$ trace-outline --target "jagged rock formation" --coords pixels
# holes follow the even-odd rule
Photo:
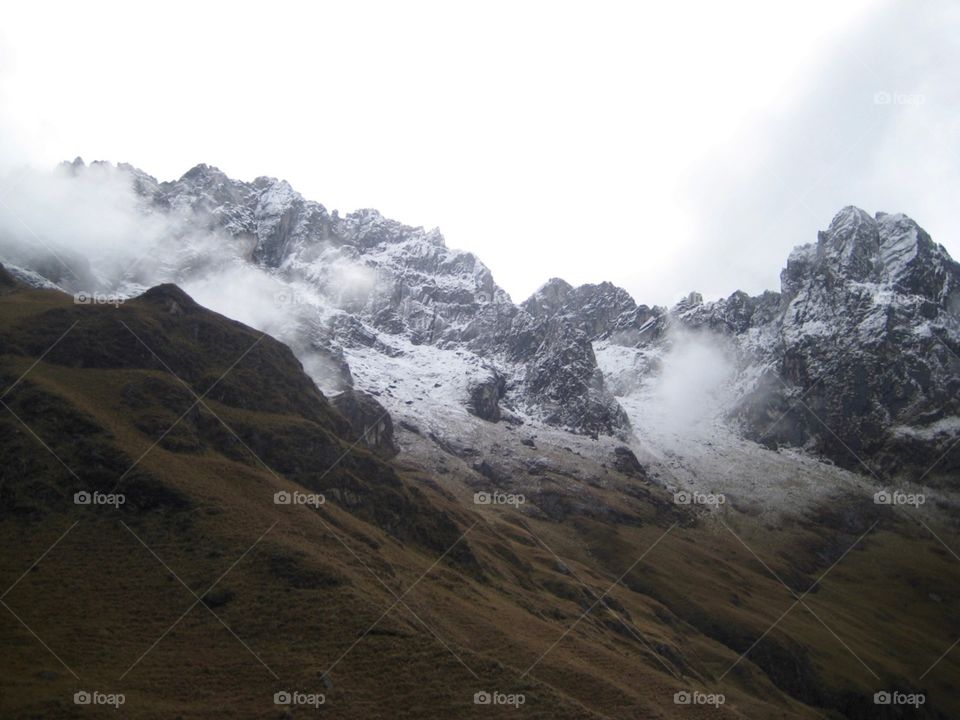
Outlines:
[[[309,349],[292,341],[295,349],[323,353],[332,391],[353,385],[350,369],[342,364],[344,349],[367,348],[388,356],[401,356],[403,344],[435,346],[439,351],[470,351],[493,378],[468,380],[459,400],[476,415],[495,423],[501,418],[500,400],[546,422],[587,434],[623,432],[630,423],[606,388],[590,345],[591,333],[610,312],[603,297],[585,290],[572,293],[578,304],[555,313],[537,307],[533,299],[519,308],[494,281],[490,270],[471,253],[448,249],[439,231],[406,226],[368,208],[342,217],[299,195],[284,181],[261,177],[248,184],[231,179],[216,168],[198,164],[177,181],[161,183],[138,170],[124,166],[133,178],[135,188],[152,208],[179,215],[191,215],[245,247],[250,262],[274,271],[289,281],[309,284],[337,313],[317,313],[293,299],[291,313],[299,316],[301,335],[309,336]],[[597,287],[616,296],[626,312],[637,307],[624,291],[607,284]]]
[[[738,398],[726,410],[745,436],[763,444],[804,446],[851,468],[878,473],[923,472],[945,454],[960,431],[960,266],[909,217],[844,208],[815,243],[794,249],[781,276],[781,290],[752,297],[739,291],[724,299],[706,302],[695,292],[670,309],[638,305],[625,290],[608,283],[577,287],[553,278],[523,303],[515,305],[474,254],[448,248],[439,231],[403,225],[367,208],[342,217],[294,191],[287,182],[261,176],[249,183],[231,179],[215,168],[200,164],[174,182],[160,182],[138,169],[121,164],[146,215],[159,215],[171,222],[173,238],[148,279],[141,268],[103,282],[131,295],[161,281],[184,283],[226,263],[257,269],[277,284],[283,326],[270,329],[291,346],[321,388],[332,394],[356,387],[413,422],[452,403],[486,421],[540,422],[585,435],[630,435],[631,421],[620,402],[661,371],[662,356],[680,330],[723,336],[736,357]],[[56,265],[39,256],[9,270],[19,281],[73,288]],[[636,354],[633,361],[616,373],[600,371],[597,346]],[[69,175],[81,177],[86,168],[80,160],[64,166]],[[948,456],[936,468],[942,474],[957,466]]]
[[[788,383],[748,398],[741,409],[750,435],[760,432],[770,417],[798,396],[804,398],[767,438],[799,444],[812,440],[818,449],[845,466],[856,468],[863,462],[880,476],[906,468],[925,473],[947,449],[958,428],[955,423],[960,408],[960,266],[913,221],[903,215],[877,214],[875,218],[856,208],[849,207],[840,212],[817,242],[794,250],[783,273],[777,343],[772,353],[779,376]],[[957,466],[956,458],[936,468],[942,474]]]
[[[906,216],[878,213],[875,217],[849,206],[840,211],[816,242],[794,249],[781,276],[781,293],[768,292],[754,298],[738,291],[726,299],[705,303],[691,297],[653,319],[646,327],[639,345],[664,343],[672,327],[709,331],[731,337],[740,353],[740,376],[747,391],[731,411],[747,437],[771,446],[784,444],[809,447],[843,466],[883,478],[910,472],[917,481],[931,469],[934,477],[956,471],[959,460],[948,455],[960,428],[960,265],[918,225]]]

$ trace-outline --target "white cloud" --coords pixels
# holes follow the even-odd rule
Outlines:
[[[702,163],[683,195],[698,232],[694,255],[684,261],[688,281],[707,295],[727,294],[737,288],[754,293],[764,289],[779,289],[778,274],[789,250],[797,244],[812,242],[842,205],[857,205],[868,211],[904,212],[912,216],[955,256],[960,256],[954,199],[960,182],[960,100],[954,70],[960,63],[960,49],[955,40],[960,29],[960,5],[936,1],[922,4],[894,3],[849,31],[843,39],[819,60],[807,86],[771,117],[751,123],[739,139]]]

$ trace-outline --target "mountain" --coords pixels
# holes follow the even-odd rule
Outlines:
[[[341,217],[270,177],[241,183],[204,164],[165,183],[129,166],[73,163],[61,170],[73,182],[110,182],[147,236],[122,261],[38,247],[23,251],[24,237],[0,235],[0,358],[7,413],[0,425],[5,466],[0,491],[0,534],[21,552],[3,560],[9,586],[76,518],[82,521],[52,573],[29,572],[4,601],[72,667],[82,662],[106,688],[177,618],[161,579],[186,592],[132,535],[140,536],[199,595],[277,519],[280,536],[231,571],[225,591],[206,602],[283,681],[325,692],[338,717],[510,716],[516,709],[473,705],[474,692],[523,693],[531,717],[675,717],[674,692],[724,693],[723,706],[682,708],[690,716],[876,718],[875,692],[923,692],[927,702],[909,713],[932,718],[956,715],[956,578],[957,507],[958,266],[941,247],[906,217],[843,209],[817,241],[790,254],[779,291],[707,301],[694,292],[670,308],[645,306],[609,282],[576,287],[556,278],[516,305],[474,254],[449,249],[439,231],[408,227],[367,209]],[[221,644],[193,620],[158,645],[155,663],[124,678],[133,717],[222,717],[224,687],[236,717],[263,717],[281,684],[205,610]],[[70,717],[76,682],[12,615],[4,643],[17,649],[4,673],[16,715]],[[132,464],[129,500],[116,516],[71,507],[69,497],[81,487],[107,492]],[[43,618],[72,603],[102,621],[83,634],[76,615],[52,628]],[[278,491],[323,493],[320,508],[276,506]],[[117,639],[118,651],[92,652],[104,638]],[[200,669],[199,696],[183,680]],[[878,501],[893,492],[917,503]]]
[[[949,450],[957,435],[956,419],[960,408],[960,266],[909,217],[879,213],[874,218],[855,208],[844,208],[815,243],[794,250],[782,275],[781,313],[775,357],[777,373],[796,390],[788,392],[779,387],[762,400],[748,399],[745,410],[752,432],[757,432],[756,412],[768,416],[786,406],[798,390],[804,398],[803,405],[771,434],[781,441],[803,444],[810,437],[818,450],[851,468],[863,462],[872,465],[871,472],[926,471]],[[943,477],[955,476],[960,458],[948,458],[935,469]]]
[[[634,323],[626,343],[638,349],[634,364],[672,342],[671,334],[679,330],[706,333],[731,342],[737,358],[734,383],[742,386],[727,410],[747,438],[772,446],[804,447],[841,465],[885,481],[910,475],[914,481],[951,482],[960,466],[960,454],[949,453],[960,436],[960,266],[913,221],[904,215],[870,214],[850,206],[840,211],[816,242],[793,250],[781,275],[781,292],[752,297],[738,292],[723,300],[705,303],[695,294],[639,329]],[[621,323],[610,323],[605,330],[612,344],[620,344]]]

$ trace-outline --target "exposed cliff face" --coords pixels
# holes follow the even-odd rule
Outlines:
[[[781,315],[777,318],[778,342],[772,353],[779,376],[790,385],[750,399],[745,406],[748,433],[760,430],[757,412],[765,418],[791,401],[798,392],[807,394],[782,425],[767,435],[775,440],[812,441],[819,449],[850,468],[865,463],[877,474],[904,469],[925,472],[947,448],[952,421],[960,412],[960,312],[960,266],[907,216],[878,213],[874,219],[857,208],[844,208],[815,243],[794,250],[782,275]],[[955,467],[956,459],[936,468],[941,474]],[[928,441],[924,450],[919,449],[921,437]]]

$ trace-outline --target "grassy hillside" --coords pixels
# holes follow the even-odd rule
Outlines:
[[[562,520],[532,503],[521,508],[473,505],[470,479],[456,470],[438,477],[403,456],[391,461],[366,451],[347,422],[316,389],[288,348],[267,336],[201,308],[174,286],[162,286],[118,307],[75,304],[68,295],[20,287],[0,275],[0,590],[0,717],[18,718],[121,717],[150,718],[243,718],[327,716],[341,718],[847,718],[960,716],[960,649],[946,656],[922,681],[918,678],[960,635],[960,560],[945,547],[960,548],[955,521],[933,508],[920,517],[852,499],[774,524],[727,507],[717,520],[674,507],[660,490],[627,473],[591,490],[608,511],[590,514],[568,499]],[[873,693],[897,688],[928,693],[920,709],[875,707]],[[674,693],[685,689],[726,695],[719,707],[675,705]],[[123,693],[123,708],[74,705],[74,692]],[[325,695],[321,708],[274,703],[280,690]],[[474,694],[484,690],[525,697],[522,707],[474,704]],[[123,493],[121,506],[74,504],[75,492]],[[280,491],[323,494],[320,507],[273,502]]]

